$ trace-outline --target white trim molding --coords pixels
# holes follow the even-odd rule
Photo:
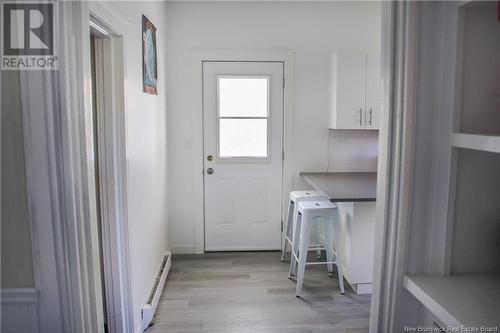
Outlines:
[[[0,291],[0,296],[2,305],[5,304],[37,304],[39,300],[39,295],[38,291],[34,288],[2,288]]]
[[[173,255],[174,254],[190,254],[197,253],[197,250],[195,246],[190,245],[187,245],[183,246],[175,246],[170,249]]]
[[[2,288],[0,292],[1,304],[1,325],[0,330],[3,332],[39,332],[38,315],[39,292],[34,288]]]
[[[382,71],[382,116],[380,130],[380,135],[377,195],[377,211],[373,290],[371,308],[370,333],[387,332],[398,332],[398,316],[401,292],[403,288],[403,280],[408,240],[408,232],[411,216],[411,194],[413,174],[414,138],[416,107],[416,72],[417,68],[416,53],[418,39],[416,34],[418,21],[418,2],[383,2]]]
[[[202,63],[208,61],[250,62],[254,61],[271,62],[283,62],[285,82],[284,90],[283,137],[283,146],[284,152],[282,176],[282,219],[286,214],[288,194],[292,189],[293,175],[293,156],[294,108],[294,70],[295,52],[288,50],[192,50],[192,56],[193,70],[192,75],[194,103],[194,118],[192,131],[193,145],[193,161],[194,165],[193,172],[193,199],[195,210],[195,253],[204,253],[204,211],[203,162],[203,122],[202,73]]]

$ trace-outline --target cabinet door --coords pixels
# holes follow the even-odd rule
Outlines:
[[[373,254],[375,246],[375,226],[376,204],[375,202],[355,202],[353,206],[352,225],[350,230],[351,234],[351,249],[350,253],[351,257],[350,264],[350,283],[372,283],[373,277]]]
[[[381,72],[380,57],[376,54],[370,54],[367,56],[366,93],[366,105],[364,121],[365,128],[370,129],[379,129],[379,123],[381,107]]]
[[[348,283],[352,285],[372,283],[373,277],[373,256],[375,236],[375,220],[376,206],[375,202],[336,202],[338,209],[338,222],[337,233],[335,236],[336,245],[340,254],[340,262]]]
[[[335,90],[332,96],[332,118],[330,127],[336,129],[357,129],[364,128],[365,89],[366,87],[366,54],[362,52],[348,51],[343,51],[336,54],[333,65],[333,89]]]

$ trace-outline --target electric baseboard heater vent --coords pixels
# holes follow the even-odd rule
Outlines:
[[[144,330],[149,327],[152,320],[158,304],[167,276],[171,266],[171,253],[167,253],[164,257],[161,264],[152,288],[150,293],[145,304],[142,309],[142,329]]]

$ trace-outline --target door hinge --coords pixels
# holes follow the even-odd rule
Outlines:
[[[284,224],[282,220],[281,223],[281,232],[283,232]]]
[[[284,161],[285,157],[285,153],[283,149],[282,154],[282,161]]]
[[[285,86],[285,77],[283,77],[283,89]]]

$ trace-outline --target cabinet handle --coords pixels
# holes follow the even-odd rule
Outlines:
[[[371,127],[372,123],[373,112],[372,108],[370,108],[369,113],[369,124]]]
[[[360,108],[359,111],[359,125],[362,126],[362,120],[363,108]]]

